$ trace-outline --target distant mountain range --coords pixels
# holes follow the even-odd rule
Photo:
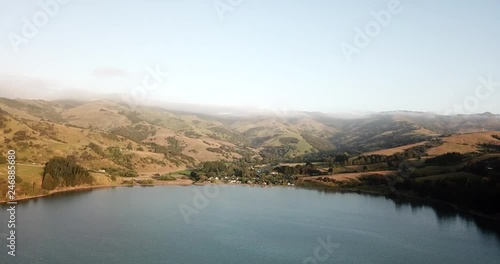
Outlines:
[[[222,109],[204,109],[197,106],[182,105],[130,107],[113,99],[89,101],[61,100],[51,101],[0,98],[0,135],[3,151],[13,148],[18,150],[18,158],[26,162],[43,163],[53,156],[74,155],[88,168],[115,167],[134,169],[141,173],[166,172],[195,165],[202,161],[241,158],[265,158],[271,160],[290,159],[316,153],[348,153],[352,155],[379,151],[422,143],[452,135],[467,133],[478,135],[478,142],[470,142],[472,151],[477,144],[496,144],[500,141],[490,136],[500,133],[500,116],[491,113],[447,116],[421,112],[395,111],[345,117],[317,112],[274,112],[254,111],[250,113],[226,111]]]

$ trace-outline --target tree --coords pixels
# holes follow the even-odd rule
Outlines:
[[[42,189],[49,190],[54,190],[57,186],[56,182],[54,180],[50,174],[46,174],[43,179],[42,184]]]
[[[348,155],[344,153],[345,154],[337,155],[335,157],[335,162],[341,163],[345,163],[349,159]]]
[[[200,179],[200,178],[199,174],[195,171],[193,171],[195,170],[191,171],[190,176],[190,178],[194,180],[195,181],[201,180]]]

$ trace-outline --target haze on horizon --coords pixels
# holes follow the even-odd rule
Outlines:
[[[500,112],[500,51],[500,18],[500,0],[473,2],[444,0],[437,2],[429,0],[284,1],[244,0],[152,1],[80,1],[76,0],[8,1],[0,0],[3,7],[0,11],[0,97],[39,99],[73,98],[88,99],[113,94],[136,94],[138,103],[155,101],[263,109],[286,109],[329,112],[370,112],[402,110],[460,114],[457,106],[467,113]],[[144,79],[153,89],[140,90]],[[165,73],[152,77],[151,70]],[[35,31],[26,36],[27,28]]]

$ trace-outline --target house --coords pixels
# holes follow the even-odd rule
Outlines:
[[[101,169],[97,172],[102,173],[106,173],[106,170],[102,169]]]

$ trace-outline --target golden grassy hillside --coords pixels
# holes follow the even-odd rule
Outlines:
[[[480,150],[479,144],[489,144],[500,145],[500,140],[493,138],[493,135],[500,135],[500,131],[488,131],[484,132],[467,133],[452,135],[448,137],[442,138],[443,144],[439,146],[429,149],[428,152],[429,155],[440,155],[449,152],[457,152],[462,153],[475,152]]]

